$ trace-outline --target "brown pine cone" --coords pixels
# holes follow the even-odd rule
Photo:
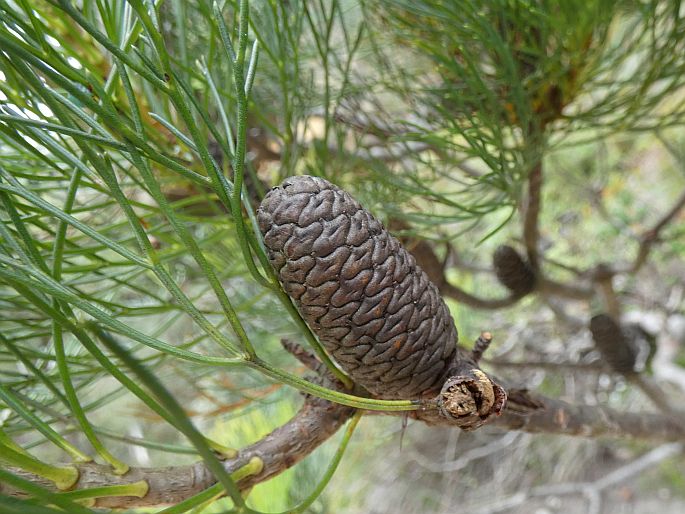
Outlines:
[[[287,294],[293,299],[303,318],[332,356],[351,377],[376,397],[390,399],[409,399],[438,394],[456,354],[457,332],[450,314],[437,289],[396,238],[389,234],[377,220],[347,193],[322,178],[307,176],[290,177],[266,195],[258,210],[258,220],[270,260]]]
[[[608,314],[599,314],[592,318],[590,324],[590,328],[596,346],[599,351],[606,362],[611,368],[620,373],[630,373],[634,372],[637,358],[637,353],[630,340],[618,324]]]
[[[493,263],[496,275],[500,283],[509,289],[515,295],[521,297],[526,295],[533,291],[535,287],[536,281],[535,273],[529,263],[523,259],[515,249],[506,245],[502,245],[497,248],[493,256]]]

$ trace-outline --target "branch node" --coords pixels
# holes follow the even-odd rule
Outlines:
[[[506,403],[507,395],[505,390],[493,381],[483,372],[476,367],[460,375],[450,377],[443,386],[437,401],[440,412],[444,417],[457,420],[460,427],[464,430],[473,430],[485,424],[493,414],[498,415],[502,412]]]

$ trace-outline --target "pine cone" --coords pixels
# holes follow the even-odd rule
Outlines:
[[[517,296],[522,297],[532,292],[535,287],[536,281],[535,273],[529,263],[523,259],[515,249],[506,245],[502,245],[497,248],[493,256],[493,263],[496,275],[500,282]]]
[[[595,344],[605,361],[616,371],[620,373],[632,373],[635,369],[637,354],[636,350],[629,339],[621,328],[609,315],[604,314],[600,314],[591,318],[590,327]]]
[[[322,178],[298,175],[288,179],[267,194],[258,209],[258,220],[270,260],[287,294],[293,299],[303,318],[331,355],[352,378],[376,397],[390,399],[408,399],[438,394],[456,354],[457,332],[448,310],[437,289],[396,238],[389,234],[377,220],[347,193]]]

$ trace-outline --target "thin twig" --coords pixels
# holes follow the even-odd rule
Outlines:
[[[521,297],[513,296],[497,299],[483,299],[469,293],[445,281],[437,286],[442,294],[459,302],[474,308],[488,310],[495,310],[513,305],[519,301]]]
[[[579,494],[585,495],[591,507],[587,512],[599,512],[598,506],[601,500],[601,492],[609,488],[626,481],[642,473],[646,470],[683,451],[683,443],[668,443],[660,446],[650,451],[626,465],[592,482],[571,482],[556,484],[550,484],[534,487],[526,491],[520,491],[513,495],[505,498],[498,498],[493,504],[479,508],[472,506],[467,507],[465,511],[481,514],[491,514],[512,509],[524,503],[527,499],[534,497]]]
[[[631,264],[615,266],[610,266],[604,263],[588,270],[583,275],[591,277],[594,281],[607,275],[628,274],[635,274],[644,266],[654,245],[660,241],[660,235],[663,229],[675,219],[685,206],[685,190],[667,213],[666,213],[649,229],[645,230],[639,237],[640,243],[637,255]]]
[[[671,419],[685,428],[685,411],[679,410],[672,405],[663,389],[653,380],[650,377],[637,373],[627,374],[626,377],[631,383],[637,387],[656,405],[659,410]]]
[[[538,244],[539,238],[539,217],[541,206],[541,191],[543,178],[542,169],[542,163],[540,160],[531,170],[528,179],[528,189],[524,213],[523,237],[529,263],[536,272],[539,268]]]
[[[586,287],[578,286],[570,284],[558,282],[549,278],[544,276],[538,271],[537,284],[537,289],[543,293],[576,300],[587,300],[592,298],[594,294],[593,289]]]
[[[547,295],[543,294],[542,296],[547,306],[553,313],[555,317],[561,324],[566,325],[567,328],[575,332],[583,329],[588,325],[586,320],[568,313],[565,307]]]
[[[493,366],[504,369],[541,369],[558,372],[562,372],[566,371],[571,372],[599,372],[607,369],[606,366],[599,362],[582,363],[572,362],[536,361],[514,361],[499,359],[482,359],[481,362],[486,365]]]
[[[482,357],[487,350],[492,341],[492,334],[489,332],[482,332],[475,342],[472,351],[471,355],[473,359],[477,364]]]
[[[673,206],[653,227],[642,234],[640,246],[635,260],[630,268],[629,273],[636,273],[645,263],[653,246],[659,239],[660,232],[674,219],[685,206],[685,190]]]
[[[456,458],[448,461],[437,462],[433,459],[428,459],[421,451],[412,451],[412,458],[418,465],[427,470],[434,473],[453,473],[462,469],[469,465],[472,461],[486,457],[495,453],[503,451],[522,436],[515,432],[508,432],[497,439],[481,446],[465,451]]]
[[[423,239],[408,237],[400,237],[401,241],[414,257],[419,265],[437,287],[442,295],[474,308],[492,310],[514,305],[520,298],[514,296],[498,299],[482,299],[448,282],[444,272],[444,263],[440,261],[431,245]],[[410,228],[404,221],[397,219],[391,219],[388,225],[391,231],[406,230]]]

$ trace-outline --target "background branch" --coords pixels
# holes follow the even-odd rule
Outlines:
[[[538,161],[530,171],[528,178],[528,187],[524,209],[523,238],[526,249],[528,261],[536,272],[539,268],[538,246],[539,242],[539,217],[541,206],[541,194],[543,178],[542,166],[542,162]]]
[[[479,508],[475,506],[469,507],[469,511],[478,514],[488,514],[509,510],[523,504],[527,499],[538,496],[550,496],[576,494],[584,495],[588,501],[587,514],[599,514],[601,510],[601,493],[610,487],[614,486],[628,480],[665,460],[682,452],[683,448],[683,443],[666,443],[646,453],[637,459],[622,467],[605,475],[597,480],[589,482],[570,482],[538,486],[505,498],[499,498],[490,505]]]

